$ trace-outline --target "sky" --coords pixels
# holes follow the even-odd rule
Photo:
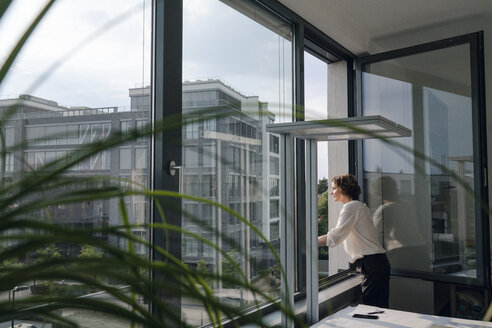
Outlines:
[[[57,101],[60,105],[73,106],[129,106],[128,88],[150,82],[150,0],[103,0],[87,0],[81,1],[59,0],[52,7],[21,52],[4,82],[0,87],[0,98],[25,93]],[[0,22],[0,60],[4,60],[21,34],[40,10],[45,1],[35,0],[20,0],[14,1]],[[38,78],[47,72],[51,74],[40,84],[33,86]],[[60,61],[59,65],[52,66]]]
[[[19,55],[7,77],[0,86],[0,99],[26,93],[39,97],[55,101],[64,106],[80,106],[101,107],[110,106],[129,107],[128,89],[150,84],[151,0],[86,0],[82,1],[58,0],[50,10]],[[269,110],[275,113],[278,122],[290,120],[292,95],[291,41],[281,36],[217,0],[184,0],[183,80],[219,78],[246,96],[258,96],[260,101],[268,102]],[[16,0],[9,8],[6,15],[0,20],[0,60],[3,62],[19,37],[46,2],[39,0]],[[326,73],[319,71],[319,60],[306,55],[306,72],[312,82],[306,89],[308,114],[316,118],[324,118],[322,113],[326,108],[326,91]],[[49,73],[39,84],[38,78]],[[321,79],[320,85],[316,85],[316,79]],[[321,164],[320,170],[326,170]],[[320,172],[321,177],[327,174]]]

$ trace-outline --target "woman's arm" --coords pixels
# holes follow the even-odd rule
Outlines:
[[[326,246],[333,247],[339,244],[346,239],[349,234],[357,221],[358,213],[357,209],[344,207],[341,211],[337,221],[337,225],[332,229],[324,236],[325,244],[321,246]],[[320,242],[320,238],[318,238],[318,245]]]

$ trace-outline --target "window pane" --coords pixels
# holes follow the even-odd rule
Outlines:
[[[477,277],[475,215],[475,198],[466,188],[475,189],[474,164],[477,159],[473,151],[473,123],[469,45],[462,45],[367,65],[363,68],[363,101],[364,115],[382,115],[410,128],[414,136],[398,140],[405,145],[426,155],[426,161],[392,146],[373,140],[364,142],[364,179],[369,205],[374,212],[374,220],[393,268],[424,271],[457,276]]]
[[[132,181],[148,187],[150,166],[147,159],[148,139],[143,142],[129,141],[123,149],[119,145],[88,154],[84,147],[93,142],[106,142],[113,129],[126,132],[133,121],[148,123],[151,117],[150,100],[151,1],[131,0],[125,1],[101,0],[79,2],[75,1],[61,2],[51,7],[16,59],[7,76],[1,83],[0,112],[5,113],[13,103],[19,104],[19,111],[3,124],[6,152],[5,162],[0,163],[5,169],[2,175],[5,181],[16,183],[24,179],[44,176],[43,166],[57,163],[48,170],[50,174],[70,163],[74,164],[60,177],[53,176],[13,206],[22,209],[24,204],[44,200],[51,205],[19,215],[14,219],[27,219],[56,224],[62,229],[72,228],[81,233],[85,229],[95,229],[90,235],[102,245],[125,248],[129,252],[130,246],[123,234],[105,231],[105,227],[121,226],[128,218],[130,235],[148,241],[150,235],[146,227],[136,225],[150,223],[149,198],[138,196],[124,198],[126,216],[120,211],[118,198],[92,197],[93,193],[120,187],[119,177],[123,177],[127,181],[120,184],[127,189],[134,188]],[[75,259],[91,256],[111,257],[109,252],[81,242],[60,241],[65,235],[54,236],[53,245],[45,245],[13,260],[14,264],[30,272],[29,267],[44,258],[52,259],[56,257]],[[21,1],[11,4],[2,18],[0,57],[2,63],[19,37],[39,12],[45,1]],[[123,303],[112,299],[110,293],[99,293],[99,289],[82,285],[78,282],[60,278],[49,281],[39,280],[23,282],[31,288],[14,296],[16,300],[31,295],[42,299],[51,295],[79,295],[88,301],[97,294],[114,305],[129,309]],[[130,323],[98,311],[83,311],[73,307],[62,316],[82,327],[131,327]],[[89,276],[101,283],[125,292],[121,282],[101,274],[105,269],[89,272]],[[37,327],[55,327],[51,317],[36,316],[31,324]],[[135,241],[132,248],[135,255],[148,258],[147,246]],[[16,242],[3,238],[0,244],[0,253]],[[12,326],[19,326],[24,320],[14,320]],[[114,267],[114,271],[124,274],[124,269]],[[135,149],[136,160],[132,162],[132,149]],[[140,296],[135,300],[146,307]],[[0,326],[11,326],[11,321]],[[129,90],[129,85],[138,87]],[[62,272],[70,271],[67,266]],[[146,275],[143,269],[139,274]]]
[[[199,228],[199,223],[186,223],[191,220],[184,214],[183,224],[224,250],[235,259],[252,283],[264,287],[273,296],[279,296],[279,280],[271,284],[271,271],[276,269],[273,257],[265,251],[265,241],[273,242],[273,246],[279,251],[278,239],[280,202],[277,189],[272,196],[270,182],[272,176],[278,181],[280,177],[278,136],[271,136],[264,130],[267,123],[292,121],[292,61],[291,26],[259,8],[242,3],[240,12],[219,0],[184,0],[183,67],[183,113],[187,122],[183,132],[185,192],[209,198],[219,203],[228,205],[258,229],[265,236],[264,240],[234,216],[215,207],[211,208],[209,227],[227,236],[230,240],[222,239],[219,234],[211,234],[204,228]],[[205,267],[208,271],[236,275],[229,262],[218,252],[200,242],[186,237],[183,241],[183,259],[192,268]],[[230,303],[244,308],[254,305],[254,300],[234,285],[214,282],[210,285],[214,292],[227,291]],[[183,298],[182,311],[187,320],[194,325],[207,324],[207,312],[192,307],[187,300]],[[193,185],[203,186],[196,190]],[[275,205],[270,209],[271,199]],[[273,221],[271,213],[277,218]]]

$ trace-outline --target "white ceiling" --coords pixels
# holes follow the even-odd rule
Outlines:
[[[371,53],[376,41],[382,39],[415,30],[443,25],[456,24],[479,20],[492,28],[492,0],[278,0],[356,55]]]

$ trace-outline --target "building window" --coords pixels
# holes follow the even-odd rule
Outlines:
[[[269,192],[270,196],[279,196],[279,179],[270,179],[270,188]]]
[[[280,214],[279,200],[277,199],[272,199],[274,200],[270,200],[270,218],[278,218]]]
[[[270,146],[270,152],[277,154],[279,154],[279,137],[272,134],[269,134]]]
[[[186,146],[184,150],[185,162],[185,166],[188,167],[198,167],[199,162],[198,161],[198,146]]]
[[[203,162],[203,167],[215,167],[216,160],[215,157],[215,149],[216,149],[215,145],[203,145],[203,156],[202,154]]]
[[[147,120],[143,120],[139,119],[140,120],[136,120],[136,128],[140,133],[144,132],[144,128],[148,122]],[[146,142],[148,139],[147,135],[136,139],[137,142]]]
[[[270,241],[273,241],[279,239],[279,234],[280,236],[279,229],[279,222],[277,221],[275,222],[270,223]]]
[[[128,133],[128,132],[131,128],[131,121],[121,121],[120,124],[120,130],[124,135],[124,133]]]
[[[130,148],[120,148],[119,161],[119,168],[127,170],[132,168],[132,149]]]
[[[91,159],[90,168],[92,170],[109,170],[110,168],[110,156],[111,152],[109,151],[104,151],[93,155],[92,155],[90,161]]]
[[[279,162],[279,158],[271,156],[270,157],[270,174],[275,175],[279,175],[280,173]]]
[[[146,147],[136,147],[135,150],[135,169],[146,169],[148,160],[147,149]]]

